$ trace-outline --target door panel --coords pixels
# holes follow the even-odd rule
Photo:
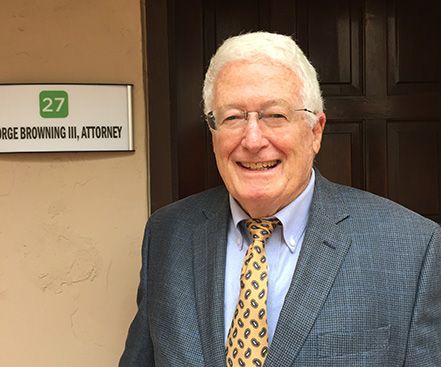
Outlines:
[[[363,69],[362,22],[361,0],[347,0],[338,2],[318,0],[298,1],[298,14],[306,14],[306,16],[299,16],[297,20],[298,28],[298,34],[297,39],[299,44],[308,56],[318,73],[323,93],[327,96],[358,95],[363,94],[363,80],[362,73]]]
[[[362,122],[346,121],[329,121],[325,131],[321,148],[320,153],[316,158],[315,164],[322,175],[335,182],[359,188],[363,188],[364,182],[363,155],[363,126]]]
[[[441,14],[441,6],[439,2],[435,3],[431,6],[425,1],[418,2],[406,0],[404,1],[389,1],[388,12],[388,32],[389,58],[388,68],[389,94],[411,94],[435,91],[441,91],[441,39],[438,25]]]
[[[388,143],[389,153],[388,157],[389,195],[391,199],[400,203],[407,207],[439,222],[441,221],[440,212],[441,183],[439,179],[441,163],[441,121],[428,122],[424,121],[396,121],[388,123]]]

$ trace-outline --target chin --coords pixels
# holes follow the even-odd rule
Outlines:
[[[266,182],[261,185],[253,185],[252,183],[244,188],[242,191],[243,194],[251,199],[270,200],[275,200],[280,197],[283,193],[283,189],[279,183]]]
[[[239,193],[235,196],[240,203],[247,203],[247,206],[271,206],[275,205],[277,200],[280,196],[270,192],[262,190],[263,191],[255,190],[251,190],[253,191],[248,191],[241,194]]]
[[[271,193],[267,191],[261,190],[254,190],[242,196],[246,197],[249,200],[266,201],[270,200],[274,200],[278,197],[273,193]]]

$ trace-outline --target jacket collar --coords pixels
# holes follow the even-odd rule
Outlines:
[[[292,364],[309,334],[320,311],[331,289],[333,283],[351,243],[351,239],[341,224],[345,220],[349,217],[344,204],[339,195],[337,185],[331,183],[318,174],[308,223],[306,232],[296,269],[281,311],[273,340],[264,367],[273,367]]]

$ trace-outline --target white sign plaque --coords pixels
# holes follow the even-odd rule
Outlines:
[[[132,85],[64,84],[18,84],[16,85],[0,85],[0,152],[52,152],[75,151],[134,151],[133,142],[132,107]]]

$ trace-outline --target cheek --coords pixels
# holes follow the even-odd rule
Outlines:
[[[313,142],[312,140],[312,136],[309,132],[302,129],[298,129],[289,139],[278,140],[277,145],[281,151],[282,150],[287,156],[302,156],[308,152],[311,151]]]
[[[234,147],[231,143],[231,139],[221,139],[217,136],[213,136],[212,141],[213,146],[213,150],[215,155],[218,166],[221,165],[225,165],[231,153],[234,149]]]
[[[212,135],[212,141],[213,151],[216,157],[219,155],[220,149],[220,144],[218,136]]]
[[[237,139],[233,136],[213,136],[212,141],[214,153],[221,156],[224,158],[228,157],[237,147],[238,143]]]
[[[307,127],[309,128],[303,129],[299,135],[299,140],[300,142],[303,146],[303,151],[309,153],[313,153],[315,149],[315,137],[313,132],[311,128]]]

